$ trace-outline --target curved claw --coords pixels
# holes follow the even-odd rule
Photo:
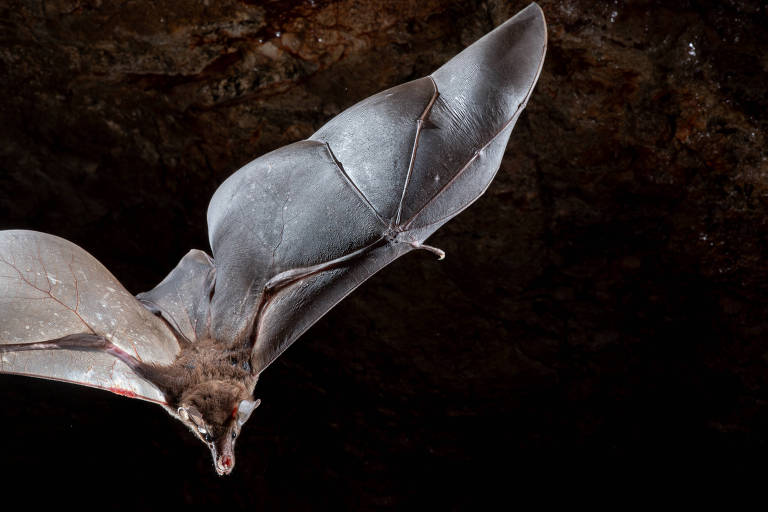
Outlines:
[[[433,246],[426,245],[419,242],[411,242],[410,245],[415,249],[420,249],[429,251],[438,256],[438,260],[444,260],[446,253],[442,250]]]

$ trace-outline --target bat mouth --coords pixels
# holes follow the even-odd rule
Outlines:
[[[217,473],[221,476],[225,475],[229,475],[232,471],[234,467],[234,457],[228,454],[224,454],[215,459],[215,468]]]

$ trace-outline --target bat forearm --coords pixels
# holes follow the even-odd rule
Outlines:
[[[37,342],[13,344],[6,344],[0,345],[0,352],[14,352],[38,350],[97,350],[104,349],[106,343],[110,343],[104,337],[97,335],[84,333],[65,336],[61,338]]]
[[[45,350],[67,350],[80,351],[105,352],[119,359],[128,365],[133,371],[140,371],[144,363],[142,363],[132,356],[112,343],[103,336],[92,334],[83,333],[65,336],[61,338],[37,342],[13,344],[6,344],[0,345],[0,353]]]

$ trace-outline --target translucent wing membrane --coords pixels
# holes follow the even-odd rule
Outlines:
[[[271,299],[265,293],[267,283],[280,274],[295,269],[305,269],[333,261],[371,244],[381,238],[384,227],[376,213],[355,188],[333,157],[327,145],[320,142],[302,141],[279,149],[252,162],[226,180],[214,194],[208,210],[209,232],[216,268],[216,282],[212,305],[212,335],[219,340],[244,340],[253,333],[260,314]],[[290,306],[312,316],[316,306],[311,302],[301,301]],[[259,339],[256,345],[272,341]]]
[[[147,309],[161,316],[188,341],[193,342],[210,337],[210,299],[213,292],[215,269],[212,259],[204,252],[191,249],[165,279],[149,292],[140,293],[137,297]]]
[[[362,101],[335,117],[314,134],[310,139],[328,143],[353,182],[370,201],[380,215],[389,221],[396,218],[410,166],[412,152],[419,127],[417,121],[436,96],[436,87],[432,80],[426,77],[381,92]]]
[[[141,361],[165,364],[173,361],[180,348],[172,332],[163,322],[148,311],[94,258],[84,250],[68,241],[51,235],[30,231],[1,231],[0,236],[0,337],[0,345],[28,343],[55,339],[80,333],[104,336],[116,346]],[[124,363],[105,353],[78,351],[0,352],[0,372],[55,379],[106,389],[124,395],[162,402],[164,397],[155,387],[138,377]]]

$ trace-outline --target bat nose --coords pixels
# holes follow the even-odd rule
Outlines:
[[[234,459],[231,455],[225,454],[218,457],[216,466],[220,474],[228,474],[232,471],[234,464]]]

